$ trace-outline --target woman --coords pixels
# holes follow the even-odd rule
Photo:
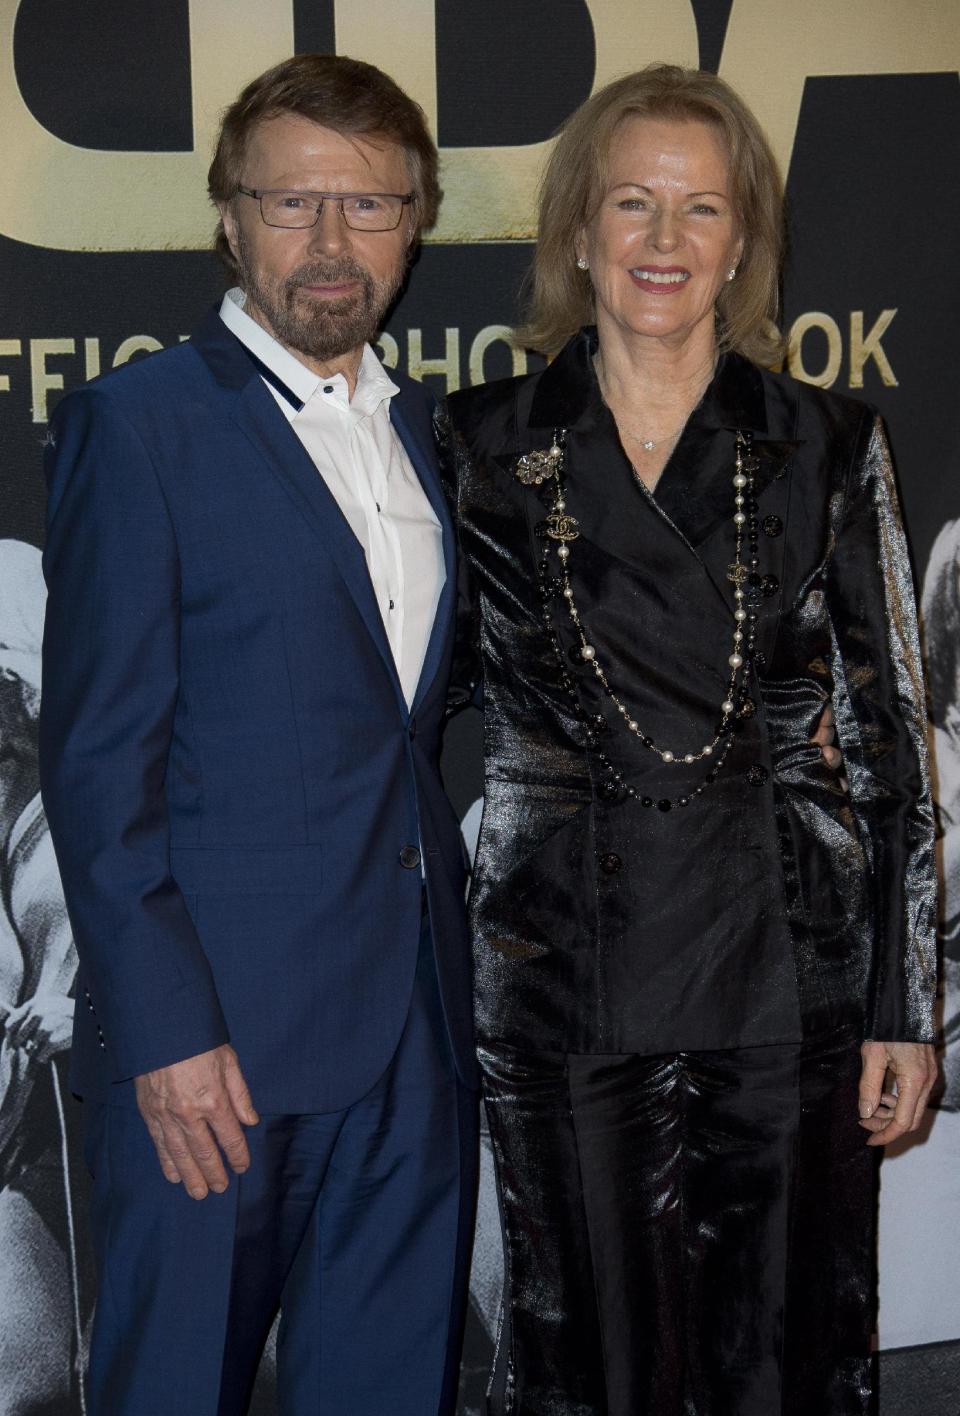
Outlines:
[[[883,431],[868,408],[765,371],[780,349],[773,325],[781,244],[781,191],[772,157],[752,115],[716,77],[660,64],[598,92],[566,124],[545,177],[527,344],[558,357],[542,372],[453,395],[441,424],[465,572],[460,680],[465,697],[483,679],[487,794],[472,892],[479,1038],[506,1240],[508,1296],[491,1397],[494,1412],[565,1416],[823,1416],[872,1410],[874,1147],[917,1125],[933,1076],[934,919],[933,833],[923,741],[923,699],[909,571]],[[830,699],[835,708],[850,795],[809,737]]]

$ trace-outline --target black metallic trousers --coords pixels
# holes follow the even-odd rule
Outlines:
[[[507,1288],[490,1404],[493,1416],[842,1416],[876,1411],[870,1342],[875,1318],[876,1155],[856,1121],[860,1050],[851,1031],[796,1044],[657,1056],[578,1056],[481,1048],[486,1104],[497,1169],[506,1246]]]

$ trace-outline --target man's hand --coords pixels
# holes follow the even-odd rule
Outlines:
[[[219,1194],[225,1191],[229,1182],[220,1150],[234,1172],[240,1174],[249,1169],[250,1157],[242,1125],[255,1125],[259,1120],[232,1046],[225,1045],[135,1078],[137,1103],[153,1140],[164,1176],[172,1183],[183,1183],[191,1197],[200,1200],[211,1190]]]
[[[810,741],[820,747],[822,756],[828,766],[833,770],[837,770],[841,767],[843,760],[840,750],[833,745],[836,737],[834,711],[831,703],[827,702],[815,731]]]
[[[866,1144],[872,1146],[887,1145],[907,1133],[918,1129],[932,1088],[937,1077],[937,1067],[934,1049],[931,1044],[867,1041],[861,1047],[862,1067],[859,1095],[860,1125],[872,1133]],[[888,1071],[893,1075],[895,1090],[885,1090],[884,1085]]]

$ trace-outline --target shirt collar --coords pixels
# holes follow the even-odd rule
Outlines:
[[[246,297],[242,289],[234,286],[225,294],[219,310],[220,317],[253,356],[264,376],[298,412],[322,389],[323,395],[363,416],[369,416],[386,400],[399,393],[399,388],[389,378],[370,344],[364,346],[353,401],[348,400],[346,378],[340,374],[325,379],[308,368],[249,315],[244,308]]]

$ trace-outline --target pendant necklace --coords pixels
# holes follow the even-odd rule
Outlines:
[[[577,520],[567,509],[564,475],[566,428],[556,429],[550,450],[526,453],[517,460],[516,477],[526,486],[551,483],[553,499],[545,520],[536,527],[543,546],[538,568],[544,620],[560,665],[561,684],[573,700],[577,718],[587,720],[592,739],[607,721],[602,714],[594,719],[583,710],[575,680],[567,668],[563,648],[555,628],[551,606],[559,598],[574,629],[577,642],[574,650],[580,661],[591,668],[603,692],[619,714],[620,725],[666,765],[690,766],[707,759],[709,769],[697,785],[677,797],[655,800],[628,784],[600,748],[596,754],[608,777],[600,789],[607,798],[622,794],[665,812],[685,805],[714,783],[732,745],[735,720],[756,710],[746,691],[746,681],[755,660],[759,600],[764,588],[759,568],[759,532],[754,480],[759,463],[752,449],[752,433],[736,431],[733,488],[734,559],[728,567],[727,578],[734,586],[734,629],[727,663],[730,673],[713,737],[692,751],[664,746],[653,740],[613,686],[582,621],[570,575],[571,547],[580,535]]]
[[[685,425],[686,421],[677,428],[659,439],[645,439],[636,433],[625,429],[626,434],[630,439],[641,447],[644,451],[649,452],[674,440],[678,437]]]

